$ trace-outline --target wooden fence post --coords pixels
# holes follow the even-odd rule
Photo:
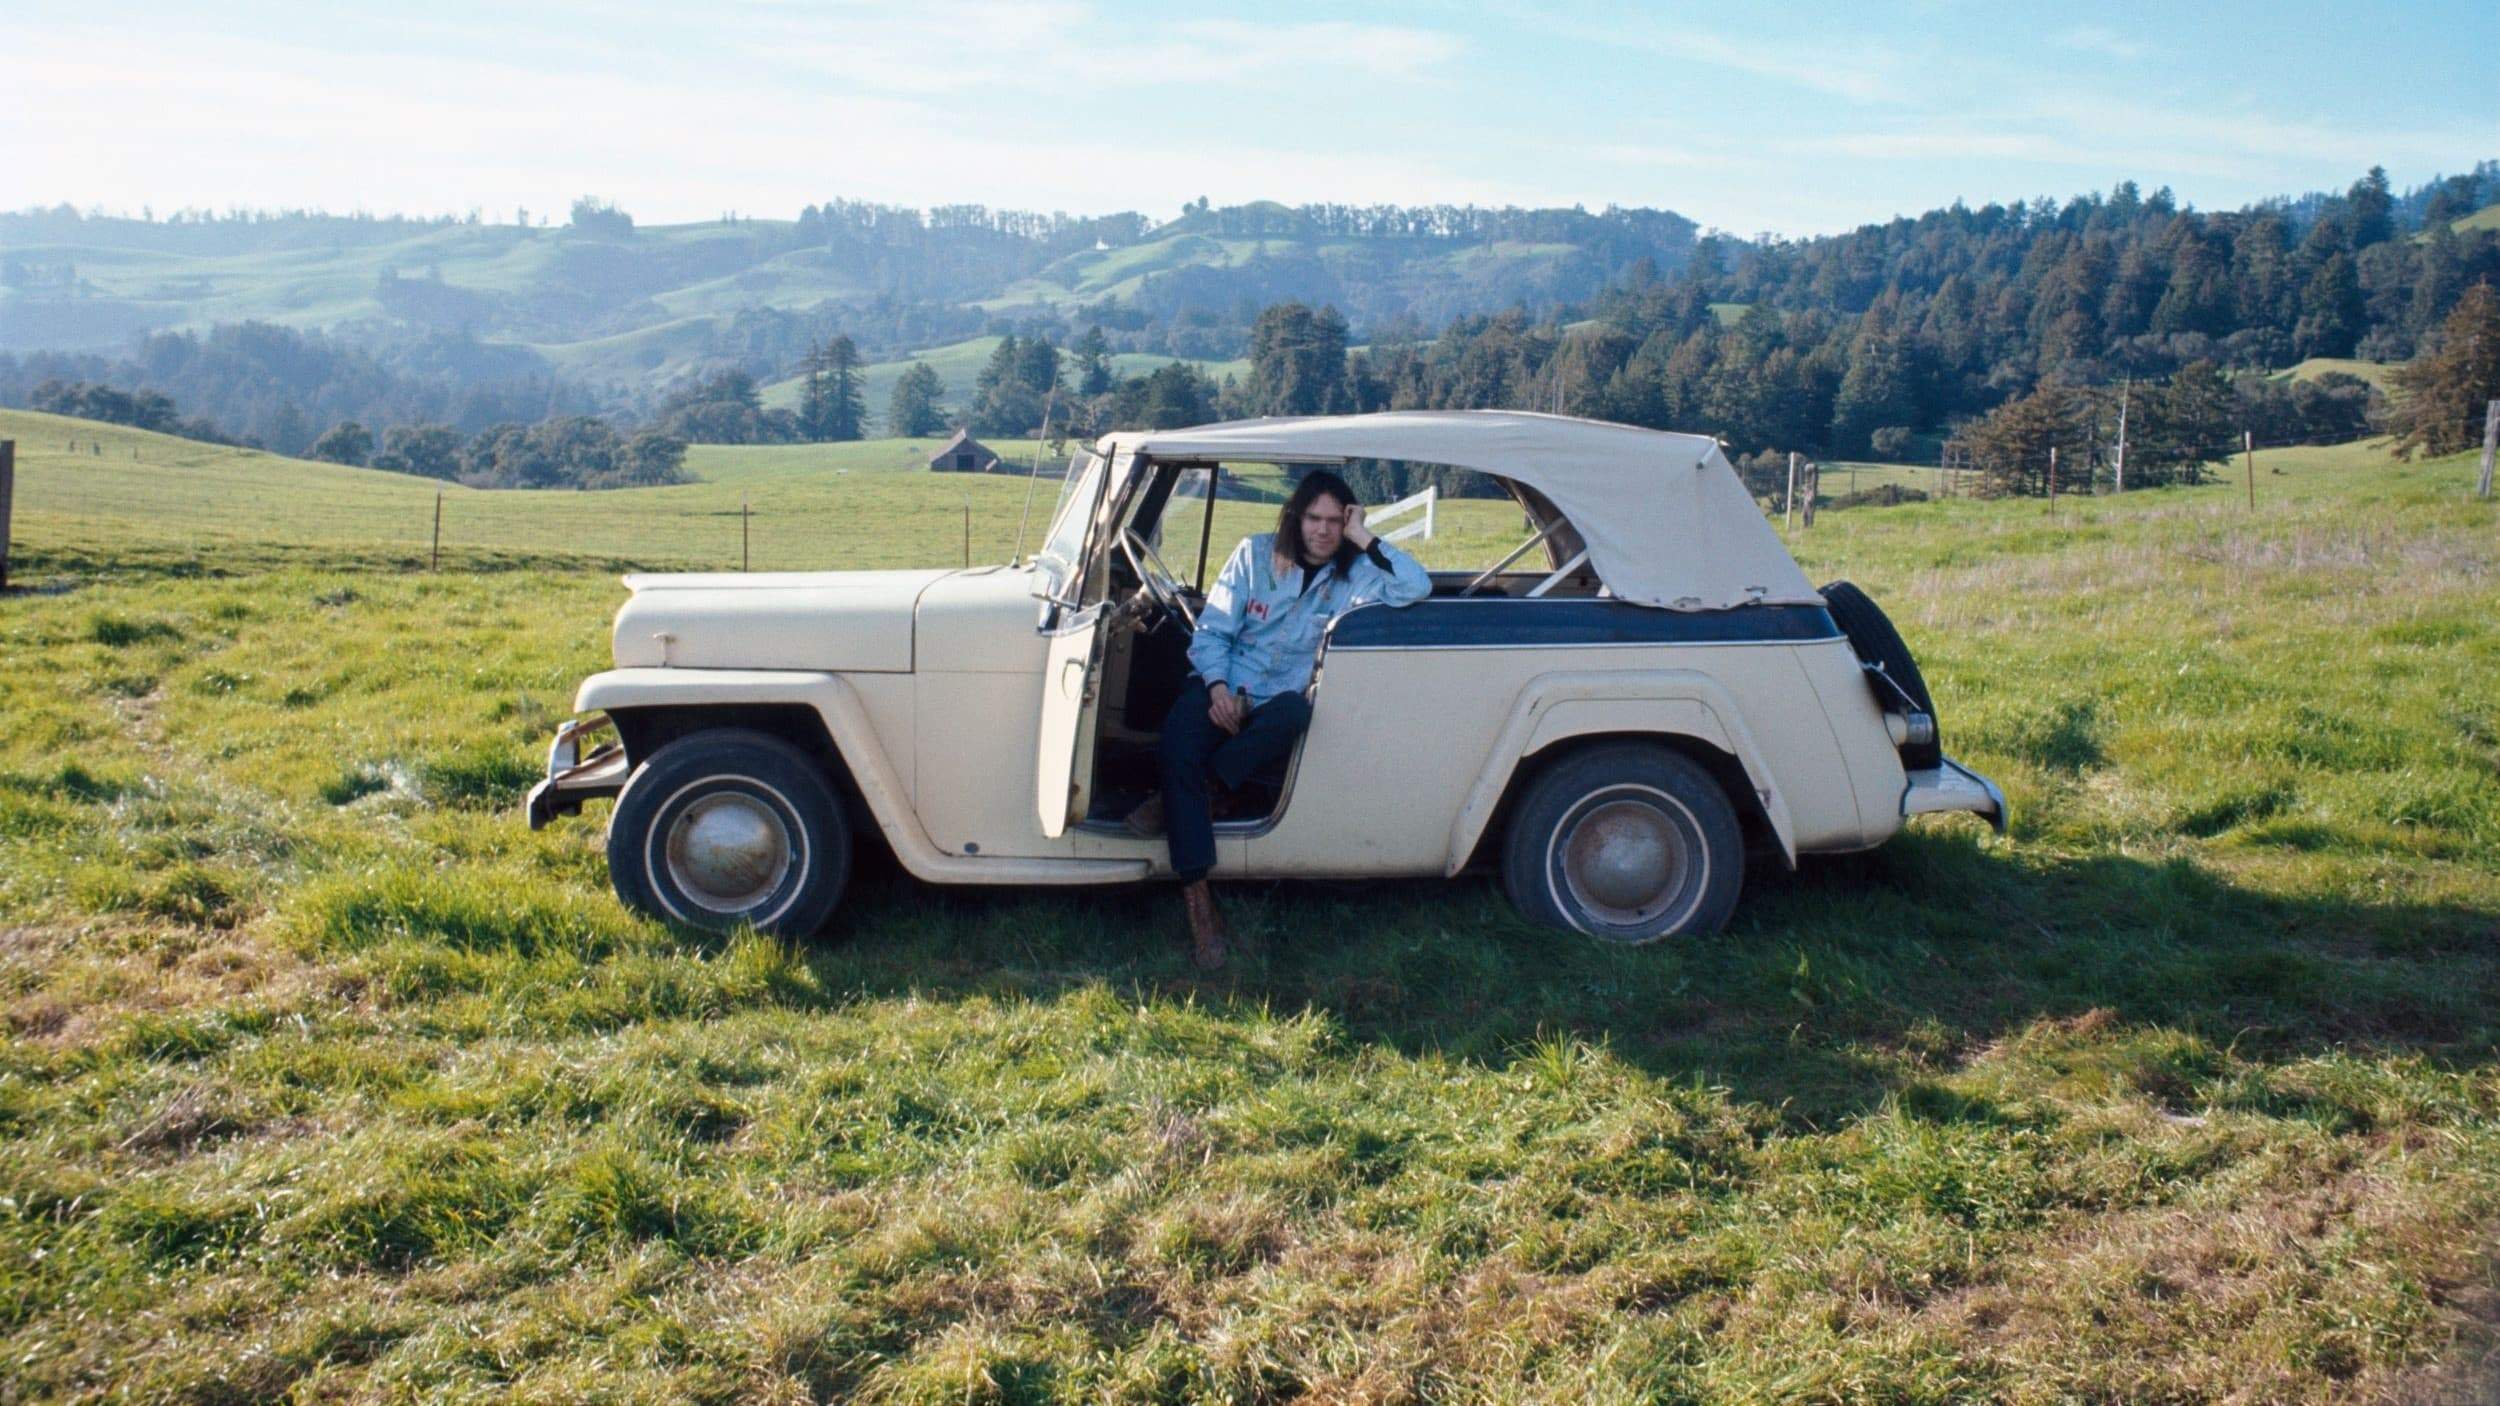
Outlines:
[[[429,570],[439,572],[440,545],[444,494],[439,488],[434,508],[432,534],[432,544]]]
[[[2053,517],[2055,508],[2055,498],[2057,491],[2057,469],[2058,451],[2056,446],[2052,445],[2048,452],[2047,486],[2048,511]]]
[[[11,523],[13,492],[15,442],[11,440],[0,440],[0,591],[6,590],[11,538]]]
[[[742,498],[741,517],[742,572],[751,570],[751,544],[750,523],[751,517],[749,500]]]
[[[2244,457],[2247,485],[2247,508],[2253,512],[2255,479],[2253,449],[2253,431],[2244,430]]]
[[[970,565],[970,506],[967,498],[962,505],[962,564],[966,569]]]
[[[2500,397],[2488,401],[2480,462],[2477,495],[2479,500],[2488,500],[2493,496],[2495,453],[2500,450]],[[0,505],[0,524],[5,524],[5,507]],[[5,504],[5,490],[0,488],[0,504]]]
[[[1783,513],[1783,533],[1793,529],[1798,465],[1798,454],[1792,450],[1788,456],[1787,487]]]

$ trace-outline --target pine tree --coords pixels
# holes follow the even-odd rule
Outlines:
[[[825,345],[815,342],[809,348],[802,362],[803,379],[797,418],[802,438],[810,442],[820,442],[834,437],[830,432],[833,416],[830,395],[831,388],[826,375],[827,362]]]
[[[1250,330],[1250,391],[1253,413],[1269,415],[1304,415],[1334,413],[1345,406],[1347,325],[1332,306],[1315,311],[1298,301],[1273,305],[1259,313]]]
[[[2237,441],[2239,401],[2228,380],[2211,361],[2198,360],[2182,368],[2165,385],[2143,392],[2131,419],[2126,468],[2130,487],[2200,481],[2204,464],[2227,457]]]
[[[1113,380],[1108,343],[1099,324],[1090,325],[1074,349],[1078,362],[1078,394],[1088,397],[1104,394],[1112,388]]]
[[[895,383],[889,407],[886,428],[890,434],[915,437],[937,434],[945,429],[947,422],[942,400],[946,389],[938,373],[926,363],[914,361]]]
[[[2295,352],[2302,357],[2349,357],[2366,327],[2366,309],[2352,257],[2340,252],[2327,257],[2303,292],[2300,318],[2294,329]]]
[[[2080,481],[2089,437],[2082,424],[2083,398],[2070,388],[2049,382],[2026,396],[2005,403],[1965,430],[1962,437],[1980,477],[1981,491],[1988,496],[2044,496],[2047,491],[2051,448],[2056,448],[2064,482]]]
[[[1843,453],[1865,452],[1870,446],[1873,432],[1882,427],[1912,424],[1916,418],[1916,399],[1911,370],[1901,342],[1878,313],[1885,307],[1880,302],[1877,309],[1871,309],[1849,349],[1847,369],[1838,388],[1831,438],[1836,449]]]
[[[824,412],[822,440],[851,441],[863,438],[865,422],[864,392],[861,357],[852,339],[845,335],[837,335],[825,346],[823,354]]]
[[[1044,401],[1041,393],[1028,387],[1023,376],[1028,359],[1028,342],[1010,334],[1004,336],[976,380],[975,395],[970,417],[973,429],[985,434],[1016,435],[1032,431],[1041,419]],[[1042,343],[1043,354],[1055,356],[1047,345]]]
[[[2394,235],[2392,194],[2384,167],[2374,166],[2363,179],[2353,185],[2347,195],[2347,207],[2353,248],[2360,250],[2389,239]]]
[[[2437,332],[2437,348],[2391,373],[2401,396],[2392,418],[2397,437],[2392,451],[2398,456],[2455,454],[2480,443],[2487,403],[2500,396],[2500,297],[2488,283],[2478,283],[2466,291]]]

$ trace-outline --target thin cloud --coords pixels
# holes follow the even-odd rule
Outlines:
[[[2125,61],[2139,60],[2149,53],[2147,45],[2101,26],[2085,25],[2071,28],[2056,36],[2055,42],[2062,47]]]
[[[1786,83],[1864,103],[1891,103],[1903,101],[1906,95],[1885,70],[1890,66],[1879,50],[1862,49],[1845,50],[1805,49],[1788,42],[1742,43],[1713,34],[1694,31],[1670,32],[1642,34],[1636,40],[1658,51],[1758,77]]]
[[[1801,42],[1791,38],[1736,39],[1713,31],[1647,25],[1630,19],[1599,24],[1554,15],[1532,8],[1504,4],[1499,10],[1524,28],[1614,50],[1627,49],[1698,63],[1861,103],[1894,104],[1910,100],[1912,89],[1898,77],[1905,63],[1891,47],[1873,42]]]
[[[585,72],[559,75],[445,55],[403,55],[382,75],[349,71],[291,43],[181,35],[126,37],[112,47],[94,30],[60,37],[60,61],[31,64],[19,102],[0,112],[0,145],[27,155],[0,174],[0,204],[105,199],[167,208],[255,205],[425,211],[551,207],[586,191],[613,198],[648,223],[703,219],[728,209],[789,214],[805,202],[835,195],[919,205],[967,200],[1012,207],[1109,211],[1206,194],[1221,200],[1504,202],[1512,189],[1402,152],[1309,151],[1245,140],[1207,145],[1149,132],[1085,138],[1022,122],[1001,130],[989,110],[860,90],[821,91],[688,66],[672,75]],[[94,105],[88,94],[146,90],[150,104]],[[734,114],[734,124],[688,119],[694,114]],[[874,134],[869,139],[826,141],[826,134]]]
[[[1444,31],[1352,21],[1262,22],[1229,19],[1181,20],[1158,26],[1107,23],[1088,5],[1021,6],[986,0],[945,0],[938,4],[833,15],[771,8],[741,28],[733,45],[748,58],[775,69],[895,92],[1032,92],[1074,82],[1094,83],[1110,93],[1173,83],[1221,87],[1304,73],[1353,74],[1394,81],[1424,79],[1465,52],[1465,41]]]
[[[1605,162],[1629,166],[1686,169],[1722,168],[1731,164],[1731,158],[1725,155],[1672,146],[1616,143],[1585,148],[1585,154]]]

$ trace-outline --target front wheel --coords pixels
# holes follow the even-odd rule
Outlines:
[[[1718,783],[1702,766],[1669,748],[1639,742],[1592,746],[1552,765],[1532,783],[1508,825],[1503,860],[1504,885],[1515,906],[1533,920],[1618,943],[1641,944],[1680,934],[1709,934],[1722,928],[1732,913],[1742,887],[1744,852],[1738,817]]]
[[[663,746],[637,769],[616,802],[606,838],[612,885],[625,906],[650,916],[717,931],[747,926],[778,936],[806,937],[824,925],[841,896],[850,872],[851,836],[838,799],[819,766],[787,741],[743,728],[694,733]]]

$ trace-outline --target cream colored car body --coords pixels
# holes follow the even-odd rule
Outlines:
[[[1881,708],[1857,654],[1798,579],[1729,589],[1750,604],[1686,612],[1626,603],[1596,567],[1644,550],[1566,522],[1552,493],[1525,481],[1513,487],[1545,532],[1546,570],[1503,574],[1435,573],[1435,597],[1399,611],[1369,605],[1336,621],[1320,656],[1311,724],[1271,817],[1219,826],[1216,877],[1453,876],[1478,856],[1526,764],[1582,739],[1634,737],[1663,740],[1716,761],[1738,810],[1784,859],[1878,846],[1918,810],[1975,809],[2002,825],[2004,804],[1991,785],[1953,764],[1913,779],[1896,750],[1905,721]],[[956,570],[634,576],[614,629],[615,668],[583,682],[574,708],[620,721],[631,752],[636,724],[667,717],[671,736],[706,717],[811,717],[847,775],[847,791],[908,872],[940,883],[1081,884],[1142,880],[1170,871],[1166,845],[1088,815],[1094,750],[1118,657],[1124,597],[1143,567],[1123,578],[1118,530],[1158,466],[1215,461],[1216,450],[1165,452],[1148,436],[1110,436],[1097,449],[1104,466],[1093,502],[1073,482],[1051,534],[1075,558]],[[639,757],[581,759],[561,740],[532,823],[589,795],[614,793]],[[1706,440],[1693,471],[1734,477]],[[1743,509],[1793,577],[1794,568],[1747,499]],[[1270,451],[1240,453],[1243,461],[1324,462]],[[1510,595],[1466,598],[1457,592],[1480,579]]]

